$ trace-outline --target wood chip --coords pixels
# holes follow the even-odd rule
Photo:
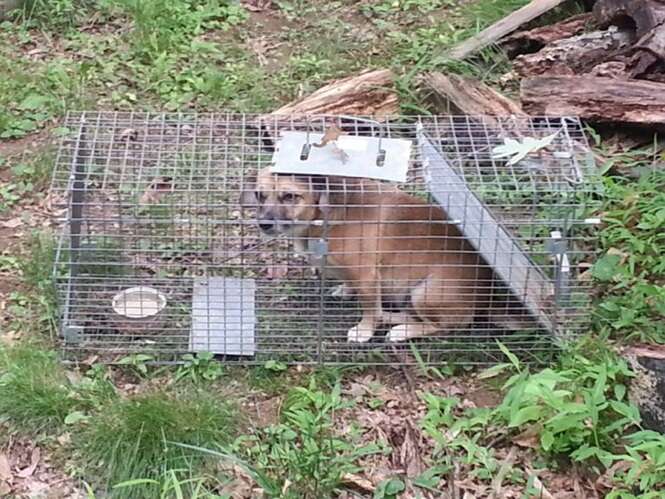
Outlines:
[[[370,480],[359,475],[350,473],[347,473],[342,476],[342,483],[348,487],[352,487],[368,493],[373,493],[375,489],[374,484]]]
[[[9,461],[5,454],[0,454],[0,481],[4,480],[9,481],[12,477],[11,469]]]
[[[16,217],[9,220],[0,222],[0,225],[6,228],[13,229],[23,225],[23,222],[20,217]]]

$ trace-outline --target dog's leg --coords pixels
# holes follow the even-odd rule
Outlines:
[[[431,324],[419,322],[411,323],[397,325],[391,328],[386,337],[387,341],[396,342],[403,341],[414,338],[430,335],[435,333],[441,329],[438,326]]]
[[[366,284],[357,288],[356,292],[363,309],[363,313],[361,321],[355,326],[349,330],[347,336],[348,342],[354,342],[363,343],[369,341],[373,336],[377,327],[381,321],[382,310],[381,301],[381,297],[378,279],[368,279]]]
[[[330,293],[332,297],[341,298],[346,300],[352,298],[354,294],[354,289],[349,286],[345,284],[341,284],[334,287]]]
[[[391,325],[409,323],[419,320],[411,314],[407,312],[387,312],[383,311],[381,317],[381,322],[385,324],[389,324]]]
[[[448,281],[434,277],[430,277],[417,286],[411,293],[411,303],[420,321],[410,321],[395,326],[388,332],[387,341],[400,341],[447,331],[463,328],[472,322],[475,308],[473,300],[474,296],[474,290],[466,288],[457,281]]]

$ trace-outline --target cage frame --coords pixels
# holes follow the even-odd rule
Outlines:
[[[69,238],[70,263],[64,300],[59,300],[61,318],[66,319],[71,312],[73,279],[77,276],[81,249],[82,227],[85,221],[84,211],[86,190],[85,179],[87,174],[86,167],[90,159],[87,131],[91,125],[88,116],[97,117],[98,124],[105,112],[84,112],[67,114],[66,122],[72,123],[71,117],[79,116],[78,128],[74,133],[74,152],[71,156],[70,171],[66,193],[70,194],[65,218],[59,221],[69,227],[69,231],[62,230],[58,241],[54,271],[54,280],[59,278],[57,264],[62,262],[65,238]],[[444,205],[445,194],[433,186],[444,183],[454,177],[463,185],[466,181],[456,174],[450,160],[443,151],[437,149],[424,131],[425,124],[447,119],[455,120],[456,116],[400,116],[395,119],[416,122],[414,141],[419,151],[428,151],[422,160],[429,192],[440,206]],[[566,232],[579,221],[569,220],[562,231],[553,231],[548,242],[548,250],[557,263],[555,280],[542,276],[552,287],[557,307],[566,307],[571,285],[570,266],[568,255],[569,250]],[[582,182],[589,181],[595,167],[593,157],[583,134],[580,142],[573,145],[565,123],[570,123],[581,130],[581,124],[576,117],[560,117],[566,138],[571,144],[571,149],[584,150],[585,165],[580,165],[579,154],[571,153],[571,158]],[[274,130],[279,130],[278,122],[288,121],[301,123],[304,118],[309,128],[310,123],[321,119],[324,123],[341,119],[372,120],[372,117],[328,115],[318,115],[305,117],[273,117]],[[84,327],[64,320],[61,324],[61,335],[64,343],[78,344],[85,334]],[[231,113],[211,113],[211,116],[225,116],[228,123],[230,116],[241,116],[242,128],[258,123],[259,130],[264,130],[266,116]],[[556,349],[557,345],[568,340],[569,335],[548,321],[548,317],[541,316],[539,323],[552,334],[552,346]],[[309,362],[299,360],[295,363],[330,364],[355,364],[359,362],[329,362],[321,355],[323,336],[319,325],[316,359]],[[463,195],[478,202],[482,212],[492,213],[473,191],[469,190]],[[510,243],[519,248],[519,244],[502,227],[500,222],[496,222],[496,232],[510,238]],[[485,123],[495,122],[495,117],[476,116],[463,118]],[[57,188],[59,172],[57,168],[53,175],[51,191],[64,191]],[[201,117],[206,113],[171,113],[176,116]],[[234,360],[244,363],[259,363],[265,360],[242,358]],[[325,244],[317,249],[325,267]],[[538,316],[537,303],[531,303],[529,307],[534,316]],[[593,225],[599,222],[594,218],[586,218],[584,224]],[[394,364],[394,361],[361,362],[375,364]],[[433,159],[438,168],[429,168],[427,163]],[[58,162],[63,154],[63,141],[58,152]],[[529,265],[536,265],[527,255],[523,255]],[[532,117],[533,120],[542,119],[553,120],[553,117]],[[480,245],[475,248],[482,252],[482,237],[478,237]],[[453,214],[453,219],[463,227],[466,221],[459,221]],[[175,363],[182,354],[187,352],[174,353]],[[322,294],[326,277],[321,277],[321,290]],[[155,116],[165,117],[170,113],[154,113]],[[141,116],[141,113],[128,113],[132,117]],[[116,119],[121,113],[112,113]],[[396,118],[391,117],[384,120],[388,122]],[[171,363],[168,359],[158,363]],[[411,361],[402,359],[403,364]],[[263,140],[259,131],[258,138]]]

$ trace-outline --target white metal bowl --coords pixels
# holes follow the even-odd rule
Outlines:
[[[132,319],[146,319],[156,315],[166,307],[166,297],[156,289],[144,286],[139,286],[126,289],[115,295],[112,301],[113,310],[119,315],[125,318]]]

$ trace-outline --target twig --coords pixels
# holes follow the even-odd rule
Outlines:
[[[489,497],[498,499],[502,497],[501,494],[502,483],[505,477],[508,472],[512,467],[515,457],[516,447],[513,446],[506,457],[503,461],[496,475],[492,481],[491,488],[492,486],[492,493]]]
[[[410,392],[412,398],[415,397],[416,391],[416,386],[408,365],[401,363],[400,367],[403,373]],[[394,354],[398,360],[403,359],[408,356],[408,352],[402,350],[401,352],[398,350],[396,345],[392,344],[391,347]]]

